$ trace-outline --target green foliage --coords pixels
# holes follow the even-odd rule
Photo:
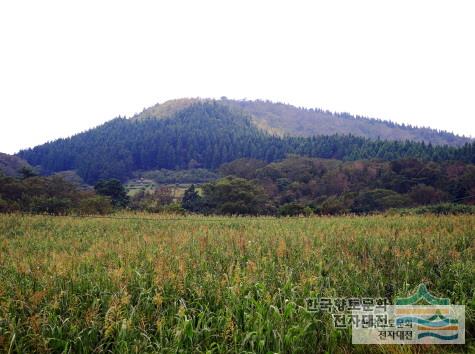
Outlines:
[[[111,201],[109,197],[102,196],[96,195],[89,195],[91,196],[80,199],[78,206],[75,210],[77,214],[84,215],[92,215],[97,214],[104,215],[112,213],[113,210]]]
[[[303,215],[308,216],[312,214],[313,210],[307,206],[303,206],[296,203],[288,203],[283,205],[278,208],[278,215],[283,216],[294,216]]]
[[[19,171],[20,174],[23,179],[34,177],[38,175],[31,167],[23,166]]]
[[[251,215],[266,214],[271,211],[271,207],[263,190],[258,186],[252,182],[241,178],[227,177],[215,182],[203,185],[203,205],[202,210],[208,213],[212,213],[234,215]]]
[[[383,211],[390,208],[398,208],[408,206],[410,203],[409,197],[401,195],[396,192],[390,190],[384,189],[375,189],[360,192],[358,196],[356,197],[352,206],[352,211],[359,213],[365,213],[373,211]]]
[[[0,213],[4,213],[9,212],[17,208],[14,207],[12,208],[7,201],[6,201],[0,197]]]
[[[26,161],[22,159],[17,156],[8,155],[0,152],[0,176],[20,177],[20,172],[22,168],[26,167],[32,169],[32,168]]]
[[[192,184],[185,192],[183,198],[182,197],[181,207],[185,210],[192,212],[196,212],[200,210],[202,207],[202,199],[201,197],[195,188],[196,187]]]
[[[417,204],[434,204],[441,203],[450,199],[448,193],[442,191],[431,186],[423,184],[418,184],[412,188],[409,194],[410,198]]]
[[[180,203],[178,203],[174,202],[163,206],[160,210],[161,212],[173,214],[184,215],[186,211],[182,206]]]
[[[279,162],[269,164],[256,170],[254,182],[261,186],[272,203],[278,207],[288,204],[293,205],[312,205],[316,212],[322,214],[363,213],[428,204],[434,204],[451,200],[459,200],[465,203],[475,203],[475,165],[458,162],[444,162],[440,163],[411,159],[403,159],[390,162],[378,160],[368,160],[347,162],[292,156]],[[233,164],[239,168],[239,160]]]
[[[283,218],[261,217],[204,217],[197,215],[170,220],[170,216],[146,215],[147,220],[136,220],[142,215],[133,213],[130,220],[13,215],[0,215],[0,353],[7,353],[234,353],[349,353],[372,354],[471,353],[474,345],[473,329],[475,324],[475,261],[473,254],[475,219],[472,215],[443,216],[425,215],[391,216]],[[389,296],[390,300],[411,294],[422,281],[434,295],[450,298],[452,304],[465,305],[466,345],[443,346],[351,345],[351,330],[335,329],[331,314],[321,311],[312,314],[306,307],[306,298],[376,298]]]
[[[173,170],[199,166],[209,169],[215,169],[224,164],[240,158],[250,158],[269,162],[282,160],[287,154],[343,160],[354,160],[372,158],[391,160],[412,157],[436,161],[458,160],[468,162],[475,162],[475,143],[468,143],[462,147],[434,146],[416,142],[372,140],[351,135],[335,135],[312,137],[278,136],[268,134],[256,127],[245,113],[233,110],[215,102],[195,103],[175,113],[174,117],[167,119],[133,119],[117,118],[98,127],[66,139],[61,139],[30,149],[21,151],[19,155],[33,165],[40,165],[46,173],[68,170],[75,170],[87,183],[96,183],[99,179],[116,178],[123,181],[132,176],[134,172],[158,169]],[[223,170],[235,168],[228,165]],[[230,173],[245,173],[234,170]],[[243,177],[251,178],[249,174]]]
[[[394,209],[390,211],[392,214],[411,215],[431,214],[440,215],[450,215],[475,214],[475,205],[467,205],[451,203],[440,203],[442,204],[428,205],[424,206],[415,208],[407,209]]]
[[[327,215],[333,215],[346,213],[350,212],[350,206],[346,203],[342,197],[334,196],[330,196],[321,203],[317,209],[317,210],[320,214]]]
[[[235,109],[249,113],[261,128],[273,133],[281,133],[289,135],[300,136],[334,135],[334,134],[345,135],[351,134],[376,140],[381,139],[406,141],[404,140],[423,141],[437,145],[456,145],[461,146],[465,143],[470,142],[469,138],[457,136],[451,133],[428,128],[419,128],[403,124],[401,125],[393,122],[359,116],[354,116],[348,113],[335,113],[316,108],[312,109],[297,107],[287,104],[273,102],[266,100],[234,100],[224,99],[222,103]]]
[[[209,170],[201,168],[195,168],[197,169],[176,170],[172,170],[162,169],[136,173],[140,177],[150,179],[159,184],[172,184],[176,183],[180,184],[197,183],[203,183],[208,182],[214,180],[218,178],[217,174]]]
[[[43,177],[35,176],[22,179],[10,177],[0,177],[0,212],[13,212],[18,211],[36,213],[43,213],[60,215],[69,214],[105,214],[111,212],[111,204],[109,199],[104,197],[95,195],[92,191],[82,190],[78,189],[78,186],[70,183],[59,176]]]
[[[182,213],[185,211],[179,203],[175,202],[172,189],[168,187],[162,187],[152,191],[140,191],[133,195],[130,199],[129,208],[133,210],[140,211],[146,211],[152,213]]]
[[[64,215],[68,213],[72,208],[72,200],[68,198],[63,198],[55,196],[51,196],[43,195],[37,196],[35,195],[30,198],[29,203],[29,210],[34,213],[43,213],[59,215]]]
[[[112,203],[114,207],[122,208],[126,207],[129,202],[129,199],[127,195],[126,191],[124,187],[120,181],[116,179],[107,179],[103,180],[98,181],[94,187],[97,194],[105,196],[110,197]]]
[[[219,169],[219,173],[223,176],[233,176],[248,179],[252,179],[256,177],[256,171],[261,168],[262,168],[268,164],[264,161],[255,159],[243,158],[221,165]]]

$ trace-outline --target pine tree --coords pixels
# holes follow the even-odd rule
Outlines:
[[[202,199],[196,190],[194,185],[192,184],[185,192],[181,204],[183,209],[193,212],[199,211],[201,206],[201,199]]]

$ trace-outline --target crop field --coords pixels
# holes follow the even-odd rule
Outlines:
[[[135,214],[116,214],[116,219],[11,215],[0,215],[0,352],[20,353],[39,352],[122,352],[141,353],[150,352],[351,353],[410,353],[475,352],[473,337],[475,326],[475,219],[474,215],[456,216],[396,216],[281,218],[237,218]],[[451,298],[453,304],[466,304],[466,344],[449,346],[352,346],[350,329],[335,329],[331,315],[321,312],[309,312],[306,306],[306,297],[396,297],[410,294],[423,282],[434,295]]]
[[[141,180],[135,179],[137,180],[132,180],[130,181],[124,186],[129,196],[132,196],[136,194],[141,191],[145,192],[150,193],[154,192],[157,187],[157,185],[154,181],[150,180]]]
[[[150,180],[141,181],[137,180],[133,180],[126,184],[125,186],[128,196],[133,197],[138,193],[142,191],[146,193],[152,194],[158,189],[163,187],[170,189],[171,195],[173,200],[177,202],[181,200],[184,194],[185,190],[191,186],[191,184],[184,183],[168,184],[158,184]],[[201,189],[197,188],[198,192]]]

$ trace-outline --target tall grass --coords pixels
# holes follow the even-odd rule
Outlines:
[[[39,352],[185,352],[223,352],[388,353],[465,352],[473,350],[475,295],[475,217],[470,215],[458,216],[403,216],[288,218],[206,218],[195,216],[173,221],[156,216],[154,220],[125,220],[38,216],[0,215],[0,351],[16,353]],[[331,318],[325,314],[308,312],[305,307],[305,298],[320,296],[357,297],[407,296],[421,282],[426,283],[430,291],[439,296],[450,297],[453,303],[466,305],[467,346],[352,346],[350,330],[334,330]]]

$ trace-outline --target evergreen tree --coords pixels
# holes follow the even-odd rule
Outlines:
[[[113,205],[120,208],[126,207],[129,201],[127,194],[124,187],[120,181],[116,179],[107,179],[97,182],[94,188],[97,194],[110,197]]]
[[[194,212],[198,211],[201,209],[202,199],[196,190],[194,185],[193,184],[185,191],[181,204],[182,208],[189,211]]]

